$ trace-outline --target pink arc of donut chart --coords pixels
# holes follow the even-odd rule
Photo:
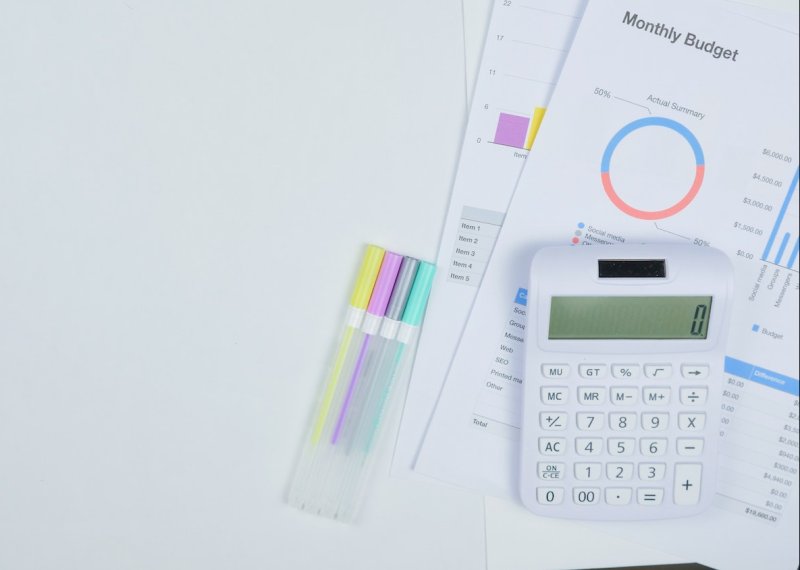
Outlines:
[[[601,180],[606,194],[613,204],[624,213],[636,218],[646,220],[660,220],[677,214],[690,204],[697,195],[703,182],[705,167],[703,150],[694,134],[680,123],[671,119],[660,117],[646,117],[632,122],[620,129],[609,142],[603,154],[601,165]],[[612,183],[610,171],[610,165],[613,154],[620,142],[631,133],[639,129],[652,126],[671,129],[683,137],[691,147],[696,161],[696,171],[694,180],[688,192],[677,202],[671,206],[661,210],[651,211],[638,209],[624,201],[617,193]]]

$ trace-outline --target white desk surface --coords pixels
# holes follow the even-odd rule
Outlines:
[[[376,485],[359,524],[352,527],[300,513],[285,505],[285,494],[307,420],[338,329],[363,246],[369,241],[429,259],[435,255],[465,118],[463,31],[459,0],[385,3],[361,0],[286,2],[170,2],[127,0],[116,2],[4,2],[0,8],[0,569],[213,568],[485,568],[482,498],[443,487],[388,479],[389,448],[377,465]]]

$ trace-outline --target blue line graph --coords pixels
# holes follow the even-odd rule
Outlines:
[[[793,270],[798,257],[797,214],[798,209],[796,195],[800,170],[797,169],[777,217],[763,253],[761,259]],[[773,255],[773,248],[779,235],[780,237],[777,252]],[[790,244],[792,244],[788,258],[783,264],[784,257]],[[786,217],[788,211],[790,218]]]

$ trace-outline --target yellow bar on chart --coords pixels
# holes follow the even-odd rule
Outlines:
[[[524,148],[527,150],[531,149],[534,141],[537,134],[546,110],[544,107],[536,107],[534,110]]]

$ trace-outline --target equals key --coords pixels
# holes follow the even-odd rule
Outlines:
[[[663,499],[663,489],[644,488],[638,490],[638,503],[644,505],[660,505]]]

